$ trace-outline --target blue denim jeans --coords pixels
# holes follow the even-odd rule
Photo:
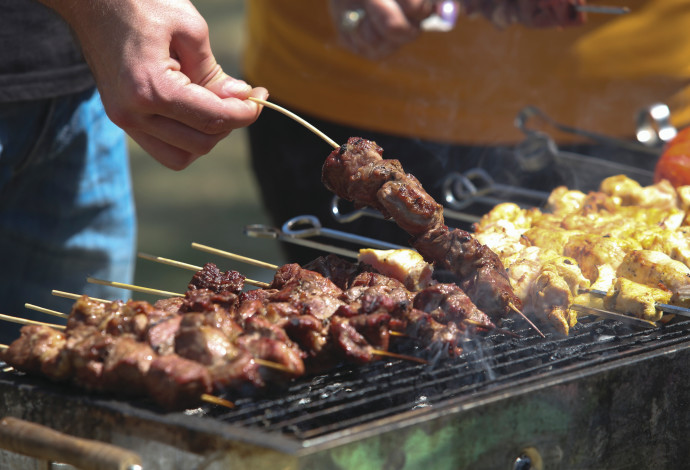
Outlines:
[[[0,104],[0,313],[51,322],[60,322],[58,318],[26,309],[24,304],[29,303],[68,313],[73,301],[52,295],[52,289],[110,299],[128,298],[127,292],[86,282],[88,276],[127,283],[133,280],[136,234],[136,222],[125,134],[107,118],[97,91],[92,89],[77,95],[42,101]],[[18,336],[18,326],[2,321],[0,325],[0,341],[5,344]]]

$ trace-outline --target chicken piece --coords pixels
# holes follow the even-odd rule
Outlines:
[[[573,303],[600,309],[604,309],[603,298],[600,294],[594,294],[589,292],[589,290],[595,290],[603,292],[608,292],[608,291],[616,280],[616,271],[609,265],[603,264],[605,265],[596,265],[597,273],[598,273],[595,281],[591,283],[589,289],[582,291],[573,298]]]
[[[398,280],[402,282],[409,291],[418,291],[428,286],[432,283],[433,268],[423,258],[418,252],[408,249],[385,250],[368,249],[360,249],[358,257],[359,262],[371,265],[374,269],[380,273]]]
[[[586,197],[585,193],[578,190],[570,190],[565,186],[559,186],[551,192],[547,200],[547,209],[555,214],[565,214],[580,211]]]
[[[525,247],[524,241],[522,239],[522,231],[515,226],[512,222],[499,220],[495,223],[485,227],[483,231],[475,235],[479,242],[487,246],[493,251],[502,259],[519,252]]]
[[[564,246],[562,251],[563,255],[573,258],[577,261],[584,276],[592,282],[598,277],[598,265],[606,264],[616,268],[619,266],[626,254],[641,247],[640,243],[630,239],[621,239],[613,237],[585,234],[581,234],[570,237]]]
[[[661,252],[683,263],[687,266],[690,266],[690,227],[684,226],[676,230],[672,230],[661,227],[653,227],[643,231],[636,232],[636,238],[640,243],[641,247],[646,250],[657,251]]]
[[[617,275],[651,287],[661,287],[674,293],[669,303],[690,307],[690,303],[685,295],[690,285],[690,268],[681,262],[676,260],[661,252],[648,250],[635,250],[626,255],[617,270]]]
[[[530,287],[538,275],[543,264],[542,260],[540,259],[541,249],[535,246],[531,246],[525,248],[521,251],[506,258],[503,261],[510,279],[513,289],[517,296],[525,303],[529,296]]]
[[[690,209],[690,185],[685,186],[681,186],[676,188],[675,187],[678,198],[678,208],[683,211],[687,213]]]
[[[642,186],[636,181],[622,174],[605,178],[600,184],[600,191],[610,196],[619,198],[622,204],[627,205],[635,204],[633,201],[637,199],[639,193],[642,189]]]
[[[523,231],[530,227],[534,218],[538,217],[542,214],[538,209],[526,210],[514,203],[505,202],[497,205],[489,212],[482,216],[479,222],[475,223],[473,227],[475,232],[480,233],[484,231],[489,227],[499,222],[509,222],[517,229]]]
[[[572,294],[570,288],[563,278],[551,266],[543,269],[532,284],[530,294],[531,308],[540,316],[556,327],[559,332],[565,335],[569,334],[569,329],[577,323],[577,315],[569,309],[572,302]]]
[[[664,313],[656,308],[656,303],[669,303],[672,295],[669,291],[641,284],[619,276],[611,287],[604,299],[604,305],[606,309],[621,312],[651,321],[659,321]]]
[[[570,327],[574,326],[577,321],[577,314],[569,309],[574,302],[574,298],[581,292],[588,289],[590,285],[589,280],[585,278],[574,259],[558,255],[553,256],[547,252],[544,255],[544,261],[539,274],[532,284],[529,302],[535,313],[547,319],[556,326],[559,331],[567,335]]]
[[[624,175],[616,175],[604,179],[600,185],[600,190],[608,195],[620,198],[622,205],[629,206],[633,205],[646,208],[672,209],[678,207],[678,199],[677,192],[667,180],[663,180],[653,185],[643,187],[637,182]]]
[[[584,232],[577,230],[566,230],[558,228],[553,228],[533,227],[525,232],[524,235],[525,240],[531,245],[550,249],[559,253],[563,253],[563,248],[571,238],[577,235],[583,235]]]

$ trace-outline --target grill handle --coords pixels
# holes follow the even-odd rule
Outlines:
[[[68,464],[83,470],[142,470],[141,458],[134,452],[109,444],[97,441],[70,436],[38,424],[12,417],[4,417],[0,423],[0,448],[37,459]]]

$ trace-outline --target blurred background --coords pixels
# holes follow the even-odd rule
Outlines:
[[[268,220],[262,208],[256,183],[249,164],[247,135],[244,130],[237,130],[224,140],[209,154],[201,158],[183,171],[175,172],[164,167],[149,156],[134,142],[130,141],[132,171],[139,224],[138,248],[140,252],[201,266],[208,261],[216,263],[222,270],[235,269],[251,279],[270,281],[273,276],[272,272],[193,249],[190,243],[195,242],[279,265],[285,262],[280,255],[277,244],[274,240],[249,238],[243,234],[243,228],[250,224],[267,224]],[[217,60],[230,76],[241,77],[240,60],[244,36],[244,0],[200,0],[193,2],[209,24],[212,47]],[[183,293],[194,272],[139,258],[137,262],[135,285]],[[157,301],[157,297],[134,293],[132,298]]]

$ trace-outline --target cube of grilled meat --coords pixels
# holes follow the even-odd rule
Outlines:
[[[391,319],[391,315],[384,311],[378,311],[373,313],[357,315],[346,320],[354,327],[356,331],[362,335],[365,339],[373,348],[388,351],[390,342],[390,334],[389,323]]]
[[[81,325],[93,326],[99,329],[105,329],[108,321],[115,315],[119,315],[124,307],[123,301],[118,301],[111,303],[101,302],[84,295],[77,299],[73,305],[67,323],[67,329],[75,328]]]
[[[173,355],[157,356],[151,363],[145,378],[145,384],[148,394],[159,404],[170,410],[176,410],[188,408],[201,402],[201,395],[213,392],[211,375],[207,367],[195,361]]]
[[[406,174],[403,178],[387,182],[378,189],[377,198],[380,203],[399,226],[413,237],[421,235],[437,227],[444,226],[443,207],[434,200],[423,188],[420,182],[412,175]]]
[[[296,347],[286,342],[263,336],[259,333],[252,333],[243,335],[236,339],[236,343],[238,347],[250,353],[253,357],[277,363],[290,370],[292,375],[298,376],[304,374],[305,370],[303,359],[303,353]],[[265,371],[270,374],[273,371]]]
[[[438,322],[444,324],[451,322],[456,323],[459,329],[466,329],[469,325],[492,329],[496,327],[487,315],[475,306],[465,292],[456,285],[447,283],[438,283],[422,290],[414,296],[413,307],[428,313]]]
[[[392,313],[395,311],[407,309],[411,304],[414,297],[414,293],[410,292],[401,281],[375,272],[363,272],[358,275],[352,280],[350,288],[344,292],[342,297],[346,304],[346,308],[356,308],[358,313],[371,313],[381,306],[385,306],[386,310]]]
[[[203,288],[192,290],[185,291],[185,296],[180,306],[180,312],[210,312],[219,310],[223,310],[227,311],[236,308],[239,303],[239,295],[228,291],[223,291],[219,293],[209,289]]]
[[[306,353],[306,359],[313,359],[321,356],[329,343],[328,328],[326,323],[311,315],[296,315],[288,318],[283,327],[285,332],[291,340],[298,345],[300,349]]]
[[[364,271],[370,271],[370,268],[360,263],[353,263],[333,254],[319,257],[304,265],[303,269],[316,272],[329,279],[340,289],[345,290],[349,288],[351,280]]]
[[[522,303],[512,290],[509,278],[503,265],[498,256],[485,245],[481,244],[467,232],[459,229],[449,230],[444,227],[439,227],[413,239],[413,246],[427,259],[434,260],[435,271],[445,271],[455,274],[459,280],[459,285],[476,305],[480,309],[488,314],[494,321],[508,315],[511,311],[511,305],[518,309],[522,307]]]
[[[335,350],[347,361],[362,364],[370,362],[375,358],[372,347],[367,341],[346,318],[335,316],[331,318],[329,330],[336,346]]]
[[[403,332],[429,351],[434,355],[438,353],[450,357],[460,356],[462,349],[459,344],[463,335],[464,330],[460,329],[456,323],[452,322],[444,324],[438,322],[433,318],[431,314],[418,309],[412,308],[405,312],[404,316],[399,318],[391,319],[390,326],[393,331]]]
[[[77,330],[83,327],[91,327],[108,334],[116,336],[131,334],[139,340],[145,339],[150,326],[170,317],[170,313],[157,308],[145,301],[129,301],[125,303],[121,301],[107,302],[101,302],[90,298],[86,296],[82,296],[74,303],[67,322],[67,331]]]
[[[383,149],[374,142],[357,137],[351,137],[346,144],[333,151],[326,160],[322,169],[322,181],[327,188],[342,198],[352,201],[356,207],[368,206],[380,210],[384,215],[388,216],[383,207],[377,200],[376,193],[385,182],[404,174],[401,164],[396,160],[382,160]]]
[[[103,367],[102,376],[102,389],[110,391],[135,396],[144,395],[146,391],[145,378],[153,360],[157,356],[151,347],[128,336],[118,338],[109,346]]]
[[[149,303],[144,301],[134,301],[130,300],[122,307],[117,309],[116,313],[109,318],[103,329],[105,333],[117,336],[127,334],[131,334],[139,340],[143,340],[151,324],[154,324],[170,317],[171,314],[165,311],[157,309]],[[118,304],[116,302],[110,305],[113,306]]]
[[[299,310],[301,314],[311,314],[323,320],[330,317],[343,303],[339,298],[342,292],[331,280],[316,272],[304,269],[295,264],[287,264],[278,269],[271,287],[280,290],[270,296],[270,302],[289,302]]]
[[[164,355],[174,353],[175,345],[175,338],[179,329],[182,320],[182,316],[178,314],[161,320],[157,322],[150,324],[144,340],[158,355]]]
[[[231,390],[243,395],[253,392],[267,385],[262,377],[261,368],[254,360],[252,354],[247,351],[239,350],[237,355],[233,358],[208,367],[214,390],[221,391]]]
[[[20,331],[20,337],[11,343],[7,349],[0,351],[0,359],[18,370],[35,374],[42,374],[51,379],[58,381],[67,380],[72,372],[71,363],[64,353],[64,347],[66,343],[66,338],[64,333],[48,326],[38,325],[24,325]]]
[[[243,290],[245,277],[238,272],[230,270],[222,273],[214,263],[206,263],[201,270],[195,273],[188,286],[187,290],[208,289],[216,293],[227,292],[238,294]]]
[[[184,302],[184,298],[180,297],[172,297],[170,298],[160,299],[156,301],[153,305],[155,309],[166,312],[170,314],[178,314]]]
[[[228,357],[233,358],[237,353],[237,348],[226,334],[219,328],[206,324],[205,315],[201,313],[188,313],[183,315],[179,328],[175,337],[175,352],[182,357],[193,360],[205,365],[211,365],[225,361]]]
[[[83,325],[72,329],[68,329],[68,335],[65,347],[66,353],[72,366],[72,382],[88,390],[101,391],[105,389],[102,378],[104,362],[111,346],[116,341],[114,337],[92,326]]]

